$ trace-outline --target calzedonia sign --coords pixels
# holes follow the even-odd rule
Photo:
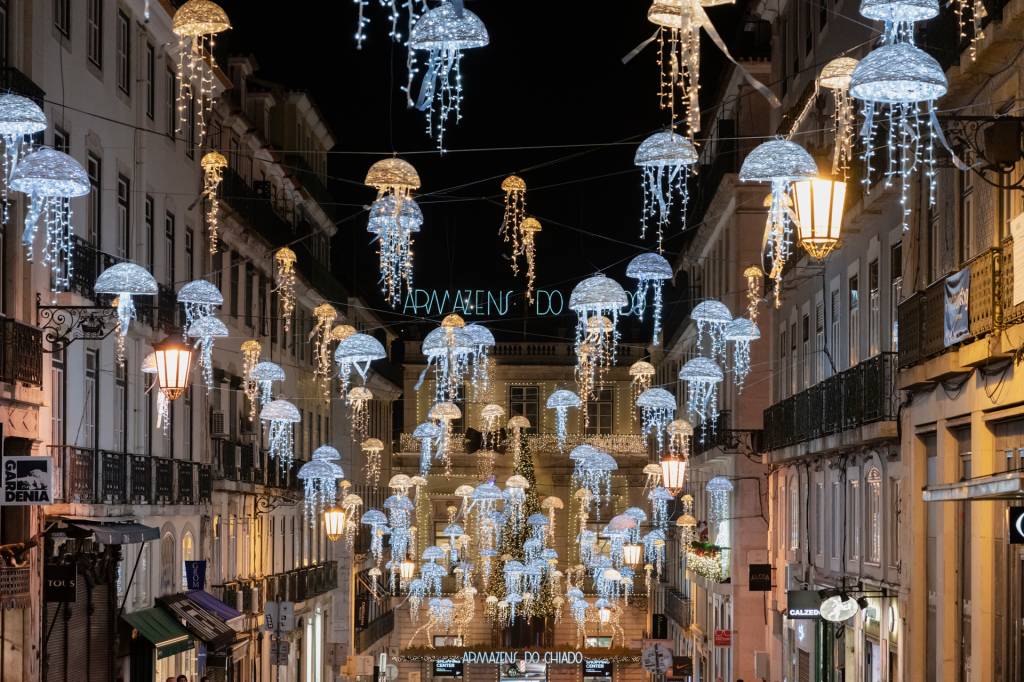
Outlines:
[[[467,651],[463,653],[462,660],[463,664],[491,664],[500,665],[515,664],[521,661],[528,663],[543,663],[549,665],[579,665],[584,663],[585,659],[582,652],[575,651]]]

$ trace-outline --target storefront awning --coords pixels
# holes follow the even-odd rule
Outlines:
[[[156,650],[157,658],[164,658],[193,648],[193,642],[188,632],[166,611],[159,606],[130,613],[123,614],[123,619],[143,637],[153,645]]]
[[[185,593],[188,599],[194,602],[202,608],[226,622],[230,621],[243,615],[240,611],[226,604],[209,593],[203,590],[193,590]]]
[[[68,524],[93,535],[95,540],[106,545],[116,545],[133,544],[159,539],[159,529],[134,522],[124,522],[108,523],[96,521],[86,521],[74,519],[67,519]]]
[[[185,628],[199,639],[207,643],[210,649],[218,649],[234,642],[236,634],[225,622],[200,606],[183,593],[159,598],[158,602],[178,620],[184,623]]]
[[[1024,471],[1012,471],[991,475],[981,476],[958,482],[928,486],[923,490],[923,498],[925,502],[961,501],[982,500],[1024,500]]]

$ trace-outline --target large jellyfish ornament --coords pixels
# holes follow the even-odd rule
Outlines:
[[[15,168],[20,159],[32,151],[32,136],[47,129],[47,121],[43,110],[31,99],[12,93],[0,94],[0,142],[4,146],[0,183],[0,199],[3,203],[3,222],[7,223],[9,216],[9,210],[7,192]]]
[[[546,407],[555,410],[556,418],[556,436],[559,450],[564,450],[566,441],[567,431],[567,415],[569,408],[579,408],[581,404],[579,396],[569,390],[561,389],[553,392],[548,398],[546,403]]]
[[[663,285],[666,280],[670,280],[673,275],[672,267],[665,258],[658,254],[652,253],[639,254],[632,260],[627,267],[626,273],[628,277],[638,280],[637,290],[633,300],[633,311],[642,322],[645,313],[647,296],[648,288],[653,289],[652,312],[653,329],[652,336],[652,345],[658,346],[660,342],[661,322],[663,302]]]
[[[649,220],[654,220],[657,226],[657,247],[659,254],[663,249],[663,229],[668,225],[673,207],[677,204],[679,213],[682,217],[682,230],[686,229],[685,220],[688,201],[687,178],[690,167],[697,163],[698,155],[693,143],[685,137],[670,131],[663,131],[652,135],[643,141],[635,154],[634,163],[643,170],[644,205],[642,223],[641,238],[645,238]]]

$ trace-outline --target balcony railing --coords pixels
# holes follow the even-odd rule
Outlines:
[[[366,627],[361,629],[357,628],[355,634],[355,647],[357,652],[365,651],[377,641],[390,633],[394,630],[394,611],[390,610],[384,614],[371,622]]]
[[[944,352],[946,348],[944,341],[945,291],[946,278],[942,278],[922,291],[915,293],[898,305],[899,348],[899,368],[903,369],[914,365]],[[992,248],[978,255],[964,266],[970,268],[970,293],[968,305],[968,336],[962,341],[970,341],[990,332],[1001,319],[1005,285],[1008,280],[1012,293],[1012,268],[1009,281],[1005,275],[1000,276],[998,268],[1007,258],[998,248]]]
[[[317,565],[302,567],[286,572],[258,578],[226,582],[221,587],[221,599],[226,603],[246,613],[260,613],[267,601],[282,601],[301,602],[328,593],[336,588],[338,583],[337,561],[328,561]]]
[[[270,457],[267,452],[250,443],[243,444],[228,440],[216,439],[212,442],[214,446],[214,465],[211,473],[214,480],[230,481],[262,485],[293,490],[298,490],[299,482],[296,475],[303,462],[298,460],[287,470],[282,469],[277,460]]]
[[[678,627],[682,629],[688,628],[691,623],[691,610],[690,601],[684,597],[681,593],[673,589],[666,589],[664,595],[664,611],[665,615],[674,620]]]
[[[210,502],[210,465],[186,461],[63,445],[49,446],[49,452],[54,458],[56,474],[56,490],[55,501],[69,503],[96,504],[180,504],[187,505]]]
[[[762,431],[758,429],[732,429],[731,411],[721,411],[713,427],[707,423],[700,423],[695,430],[693,438],[693,445],[694,453],[698,455],[716,448],[726,451],[736,451],[742,448],[748,448],[753,452],[760,452],[763,444]]]
[[[291,174],[297,178],[304,188],[308,190],[310,194],[328,216],[335,217],[334,199],[320,175],[310,167],[302,155],[294,153],[284,153],[284,162]]]
[[[11,319],[0,319],[0,382],[19,382],[36,386],[42,386],[42,334],[40,330]]]
[[[884,352],[860,363],[766,409],[764,413],[764,446],[767,451],[834,434],[870,423],[896,419],[898,406],[897,390],[895,386],[896,370],[896,353]]]

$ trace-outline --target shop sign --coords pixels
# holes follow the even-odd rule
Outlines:
[[[44,569],[44,598],[46,602],[69,603],[75,602],[76,595],[77,573],[76,565],[72,563],[65,565],[46,565]]]
[[[715,629],[714,634],[714,645],[720,647],[727,647],[731,646],[731,630],[725,629]]]
[[[463,662],[458,659],[443,659],[433,661],[433,677],[442,677],[463,678]]]
[[[1009,512],[1009,544],[1024,544],[1024,507],[1010,507]]]
[[[613,663],[606,659],[587,659],[584,664],[583,669],[583,677],[609,678],[613,678]]]
[[[689,656],[674,656],[672,660],[672,665],[666,676],[666,680],[670,682],[675,681],[680,681],[688,680],[692,677],[693,671],[692,658]]]
[[[673,658],[673,650],[662,644],[655,644],[643,649],[641,655],[641,664],[644,670],[653,673],[662,674],[668,671],[671,665]]]
[[[787,600],[786,617],[790,619],[820,619],[820,612],[821,598],[817,591],[813,590],[789,590],[787,593]]]
[[[581,665],[585,661],[582,652],[574,651],[465,651],[462,657],[462,662],[466,664],[514,665],[521,661],[528,664],[535,663],[543,663],[549,665]]]
[[[48,456],[18,456],[3,458],[3,505],[15,506],[51,504],[53,500],[53,472],[52,458]]]
[[[754,592],[766,592],[771,591],[772,585],[772,568],[771,564],[765,563],[759,563],[748,565],[748,581],[749,591]]]

